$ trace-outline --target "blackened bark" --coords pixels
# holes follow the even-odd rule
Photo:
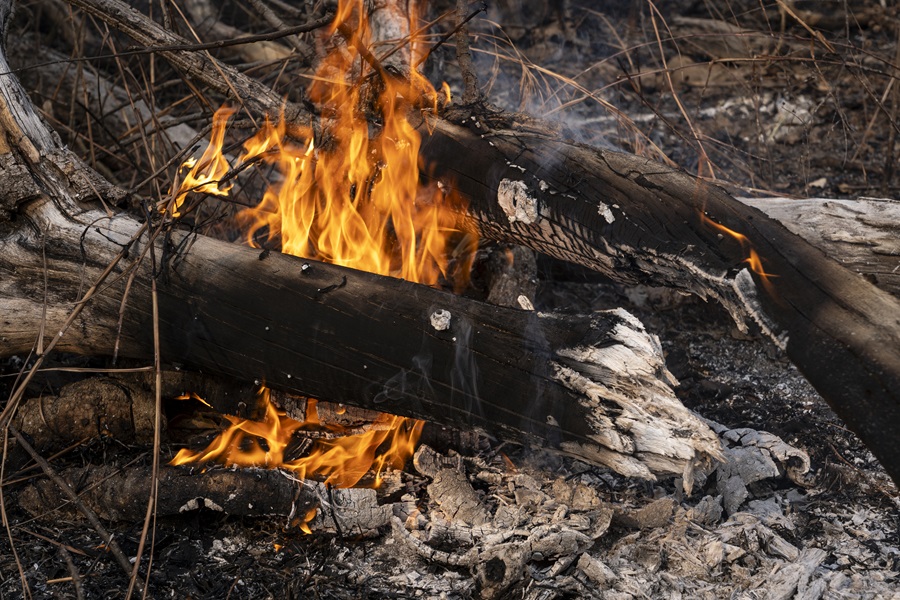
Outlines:
[[[467,218],[485,237],[525,245],[552,256],[584,265],[618,280],[676,287],[722,303],[740,324],[753,320],[781,347],[843,420],[857,433],[896,481],[900,481],[900,439],[893,433],[900,428],[900,301],[846,269],[760,211],[736,201],[722,189],[677,170],[646,159],[562,141],[557,131],[549,135],[534,124],[518,126],[508,117],[455,116],[458,125],[446,120],[424,123],[422,153],[436,177],[451,181],[469,201]],[[750,267],[751,249],[762,262],[755,271]],[[743,237],[730,235],[722,226]]]

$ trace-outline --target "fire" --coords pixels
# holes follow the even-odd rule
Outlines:
[[[210,142],[199,160],[192,157],[181,164],[181,171],[188,170],[181,182],[177,192],[174,196],[170,211],[173,217],[180,217],[180,209],[190,192],[203,193],[213,195],[226,196],[232,187],[231,185],[221,186],[221,180],[228,172],[230,167],[222,152],[227,121],[234,112],[232,108],[222,107],[214,115]],[[166,212],[166,206],[162,205],[161,210]]]
[[[361,87],[317,82],[310,96],[331,113],[330,142],[317,147],[311,131],[268,123],[246,143],[241,162],[255,160],[275,166],[282,181],[268,190],[259,204],[236,215],[250,245],[257,247],[262,236],[270,243],[280,243],[283,252],[430,285],[454,278],[449,268],[449,245],[454,235],[459,236],[456,213],[450,208],[459,201],[445,196],[437,186],[420,186],[418,158],[421,137],[404,116],[410,107],[402,95],[409,93],[409,86],[389,80],[376,102],[384,122],[379,136],[370,138],[368,121],[356,112],[363,100]],[[338,53],[331,62],[346,70],[344,55]],[[290,141],[297,138],[309,140],[299,145]]]
[[[336,487],[351,487],[358,484],[368,472],[374,471],[373,487],[380,485],[383,471],[386,467],[400,468],[412,454],[424,422],[385,414],[381,414],[365,433],[315,441],[309,452],[301,458],[288,459],[286,452],[295,434],[304,431],[328,431],[339,434],[341,427],[320,422],[316,409],[316,400],[309,400],[306,419],[303,423],[290,418],[271,402],[269,391],[265,386],[259,391],[266,408],[264,420],[254,421],[225,415],[232,425],[202,451],[180,450],[169,464],[181,465],[215,460],[227,466],[270,468],[282,468],[293,472],[302,478],[316,478]]]
[[[747,253],[747,257],[743,262],[747,263],[748,267],[761,278],[764,286],[771,291],[771,284],[769,278],[778,276],[765,271],[761,258],[750,241],[746,236],[712,220],[703,212],[700,213],[702,222],[727,235],[735,239]]]
[[[263,165],[273,182],[258,205],[240,211],[235,218],[249,246],[281,247],[282,252],[430,285],[449,282],[459,287],[465,283],[477,240],[462,233],[456,224],[462,201],[439,185],[421,185],[419,155],[421,137],[405,116],[411,109],[434,110],[451,99],[447,84],[438,92],[413,69],[407,79],[393,75],[378,65],[374,77],[357,77],[361,83],[349,83],[349,75],[370,68],[374,58],[368,52],[368,30],[360,0],[341,0],[332,32],[340,31],[347,42],[324,59],[308,95],[321,110],[325,138],[309,127],[267,120],[259,131],[247,141],[234,169]],[[305,424],[290,420],[271,403],[265,390],[266,417],[261,423],[229,417],[232,425],[202,452],[180,451],[172,465],[215,460],[230,465],[285,468],[339,487],[353,486],[372,468],[376,485],[385,466],[401,466],[412,453],[423,422],[382,414],[367,434],[317,442],[312,452],[300,459],[288,460],[283,453],[296,432],[319,425],[315,412]],[[174,197],[170,213],[176,217],[190,191],[224,195],[230,188],[219,187],[230,167],[222,152],[227,122],[234,111],[224,107],[216,113],[209,145],[200,160],[183,164],[188,171]],[[366,110],[378,114],[379,130],[374,134]],[[357,31],[349,33],[348,23],[358,21]],[[387,445],[387,450],[376,456],[376,451]]]

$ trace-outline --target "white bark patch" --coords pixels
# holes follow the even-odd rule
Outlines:
[[[523,310],[532,311],[534,310],[534,306],[528,297],[524,295],[519,295],[517,298],[517,303]]]
[[[195,498],[191,499],[179,508],[179,512],[185,512],[200,509],[200,500],[203,500],[203,506],[215,511],[224,512],[224,508],[207,498]]]
[[[527,224],[532,224],[538,222],[539,218],[538,203],[537,199],[529,195],[528,186],[522,181],[515,181],[508,179],[503,179],[500,183],[498,189],[498,203],[505,213],[511,223],[520,222]]]
[[[717,437],[708,427],[681,404],[670,387],[677,383],[667,369],[658,338],[646,332],[641,323],[625,310],[611,311],[618,321],[604,338],[605,343],[556,349],[557,361],[550,361],[556,379],[570,389],[583,395],[582,406],[589,409],[586,416],[591,433],[586,436],[595,443],[567,441],[560,446],[564,452],[605,464],[623,475],[650,479],[666,474],[682,477],[684,489],[689,492],[695,481],[702,482],[722,455]]]
[[[756,284],[749,270],[745,268],[738,272],[733,281],[733,288],[743,304],[747,312],[759,326],[763,333],[769,337],[782,351],[786,350],[788,339],[787,332],[777,333],[777,326],[765,313],[760,302]]]
[[[440,309],[432,313],[430,317],[430,322],[436,331],[444,331],[450,328],[451,314],[448,310]]]
[[[607,223],[611,224],[615,221],[615,217],[612,211],[608,205],[602,202],[598,202],[598,212],[607,222]]]

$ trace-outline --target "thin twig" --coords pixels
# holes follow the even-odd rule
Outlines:
[[[413,65],[413,69],[416,69],[428,59],[431,55],[436,50],[454,35],[469,22],[469,21],[482,12],[486,12],[487,8],[486,2],[482,2],[479,8],[468,16],[452,30],[440,38],[438,42],[421,58]]]
[[[897,134],[896,127],[890,127],[883,171],[883,179],[881,187],[881,192],[884,196],[888,196],[888,192],[895,170],[895,155],[897,140]],[[900,113],[900,89],[896,85],[891,96],[891,117],[889,117],[889,121],[897,122],[898,111]],[[900,25],[895,24],[897,37],[895,43],[895,56],[894,60],[895,64],[900,64]],[[896,75],[889,80],[892,84],[896,79]]]
[[[26,579],[25,572],[18,554],[10,525],[5,508],[5,496],[3,490],[4,486],[0,485],[0,516],[8,537],[11,549],[19,574],[23,592],[23,596],[27,598],[32,598],[31,592]],[[6,459],[8,452],[8,430],[4,428],[3,435],[3,451],[0,457],[0,483],[4,482]]]
[[[389,81],[391,77],[384,68],[381,63],[358,37],[354,31],[345,23],[340,23],[337,27],[338,31],[348,44],[354,47],[368,64],[374,69],[381,79],[385,82]]]
[[[664,68],[663,72],[673,99],[678,107],[697,145],[699,155],[698,160],[698,176],[706,176],[715,180],[715,172],[702,141],[701,136],[683,105],[677,92],[671,76],[671,71],[668,67],[657,22],[657,17],[663,20],[664,24],[668,27],[662,15],[652,0],[647,0],[651,10],[651,21],[659,51],[659,56]],[[672,37],[671,32],[668,37]]]
[[[152,458],[150,492],[148,496],[147,508],[137,552],[131,577],[126,595],[126,600],[130,600],[137,581],[140,564],[148,534],[150,531],[151,543],[151,549],[144,586],[144,598],[149,587],[149,579],[151,571],[153,554],[152,549],[155,543],[155,522],[158,494],[159,458],[161,449],[162,375],[159,324],[159,313],[157,283],[157,276],[152,276],[151,281],[152,315],[154,350],[155,388],[154,439]],[[154,246],[150,244],[150,259],[153,266],[152,271],[156,273],[156,258]]]
[[[86,518],[109,549],[118,564],[122,567],[126,574],[130,575],[132,567],[129,560],[122,551],[115,539],[104,527],[95,513],[84,503],[71,487],[31,445],[25,437],[10,423],[8,429],[16,439],[19,445],[40,465],[46,476],[56,484],[63,493],[78,509]]]
[[[59,552],[63,557],[66,563],[70,576],[72,582],[75,588],[76,596],[78,600],[84,600],[85,596],[83,590],[80,576],[72,558],[65,546],[61,545],[58,548]]]
[[[467,0],[457,0],[457,16],[456,51],[458,64],[462,74],[464,85],[462,101],[464,105],[471,105],[482,99],[478,84],[478,78],[474,66],[468,38],[468,29],[466,25],[467,20],[463,17],[468,4]],[[486,9],[486,4],[482,3],[480,11]]]
[[[36,344],[36,354],[40,355],[44,353],[44,340],[47,316],[47,310],[49,302],[49,277],[46,250],[46,236],[42,234],[41,239],[42,268],[44,285],[43,292],[42,311],[40,327],[38,333],[38,338]]]
[[[49,537],[27,529],[17,525],[17,531],[37,538],[59,548],[63,548],[68,552],[87,557],[88,553],[83,550],[79,549],[67,544],[62,543]]]
[[[278,31],[282,31],[290,29],[285,24],[275,13],[274,11],[261,0],[248,0],[253,7],[267,23]],[[286,36],[286,41],[299,53],[305,58],[309,51],[308,47],[295,35]],[[320,28],[329,22],[332,16],[329,13],[327,22],[324,18],[316,23],[321,22]],[[312,29],[306,29],[307,32]],[[305,31],[301,31],[297,33],[302,33]]]
[[[7,481],[2,479],[2,487],[7,487],[30,480],[38,475],[25,475],[25,474],[40,467],[35,464],[21,468],[12,475],[17,478]],[[74,443],[50,456],[48,461],[53,461],[66,454],[89,441],[92,437],[88,436]]]
[[[191,43],[149,46],[136,48],[132,47],[122,51],[104,55],[99,55],[88,57],[72,57],[65,60],[57,60],[34,64],[0,73],[0,75],[11,75],[64,62],[69,63],[77,63],[165,52],[198,52],[275,40],[315,30],[330,24],[334,14],[328,13],[324,17],[306,24],[286,28],[281,30],[263,34],[250,35],[234,39],[199,43]]]

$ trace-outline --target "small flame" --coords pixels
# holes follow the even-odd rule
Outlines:
[[[170,463],[175,466],[214,460],[228,466],[270,468],[281,468],[295,472],[299,477],[322,479],[325,484],[343,488],[357,485],[370,470],[374,471],[372,487],[380,485],[384,468],[400,468],[412,455],[424,422],[385,414],[381,414],[365,433],[315,441],[308,454],[300,458],[288,460],[285,453],[295,433],[305,430],[322,430],[341,431],[340,426],[324,424],[319,420],[314,399],[309,401],[306,420],[302,422],[289,418],[271,402],[269,390],[264,387],[259,391],[265,406],[264,421],[254,421],[226,415],[232,426],[220,434],[203,451],[180,450]]]
[[[210,141],[199,161],[192,157],[182,163],[180,171],[189,170],[181,181],[171,207],[164,205],[159,209],[163,212],[170,211],[174,218],[180,217],[180,209],[190,192],[222,196],[227,196],[233,185],[229,184],[222,186],[221,182],[230,169],[228,162],[222,152],[227,121],[235,111],[231,107],[222,107],[214,114]]]
[[[742,261],[747,263],[748,267],[761,278],[764,286],[772,293],[770,278],[778,275],[766,272],[763,265],[762,260],[750,241],[746,236],[712,220],[703,212],[700,213],[702,222],[725,234],[737,240],[748,256]]]
[[[297,526],[305,533],[308,534],[313,534],[309,525],[315,517],[317,513],[317,507],[313,507],[305,514],[302,520],[301,519]]]

